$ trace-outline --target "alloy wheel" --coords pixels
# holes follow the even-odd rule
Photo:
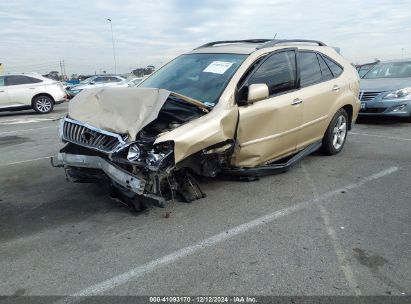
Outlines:
[[[51,107],[52,109],[52,104],[51,100],[45,97],[40,97],[36,102],[36,107],[39,111],[40,112],[44,113],[50,111]]]
[[[344,143],[347,132],[347,122],[345,116],[341,115],[340,115],[336,121],[333,131],[333,139],[332,143],[334,148],[337,150],[341,149]]]

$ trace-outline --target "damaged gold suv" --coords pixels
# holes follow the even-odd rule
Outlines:
[[[189,201],[205,197],[194,176],[214,177],[219,174],[244,178],[252,178],[286,170],[296,161],[320,148],[325,154],[332,155],[342,150],[349,130],[357,117],[360,106],[358,98],[359,80],[356,70],[332,48],[319,41],[307,40],[282,40],[255,39],[235,41],[219,41],[206,44],[176,58],[142,82],[137,88],[102,88],[83,91],[70,102],[68,116],[62,119],[59,132],[61,138],[66,144],[54,161],[54,165],[64,167],[69,178],[77,182],[95,182],[108,185],[109,195],[139,210],[149,202],[163,207],[165,202],[177,198]]]

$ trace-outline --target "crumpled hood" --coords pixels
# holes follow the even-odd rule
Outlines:
[[[145,126],[157,118],[161,108],[166,101],[171,92],[163,89],[126,87],[106,87],[100,88],[84,90],[72,99],[69,103],[68,114],[70,118],[80,121],[101,129],[112,132],[129,135],[129,141],[134,140],[138,132]]]

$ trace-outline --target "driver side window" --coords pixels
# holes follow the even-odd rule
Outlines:
[[[296,85],[296,70],[295,51],[285,51],[284,52],[276,53],[272,55],[263,62],[248,80],[248,85],[260,83],[266,83],[269,89],[269,96],[274,95],[295,89]]]

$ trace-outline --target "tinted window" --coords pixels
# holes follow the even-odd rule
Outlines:
[[[327,64],[331,70],[335,78],[336,77],[337,77],[342,73],[343,69],[336,63],[330,59],[326,57],[324,57],[324,59]]]
[[[301,86],[308,86],[322,81],[322,76],[316,53],[310,52],[301,52],[299,53],[300,63],[300,70]]]
[[[0,76],[0,86],[4,86],[5,85],[4,81],[4,77]]]
[[[321,70],[322,78],[324,81],[329,80],[333,78],[333,75],[331,71],[327,65],[322,57],[323,56],[321,56],[317,54]]]
[[[123,80],[117,77],[110,77],[109,80],[111,82],[119,82]]]
[[[269,94],[271,95],[276,94],[293,89],[295,88],[296,76],[296,70],[295,55],[294,51],[287,51],[274,54],[267,59],[262,64],[248,80],[248,84],[265,83],[269,88]]]
[[[27,76],[19,75],[12,75],[6,77],[7,79],[7,86],[18,85],[25,84],[29,84],[42,82],[42,80],[35,78]]]
[[[100,83],[105,81],[105,77],[97,77],[93,79],[92,82],[96,83]]]

